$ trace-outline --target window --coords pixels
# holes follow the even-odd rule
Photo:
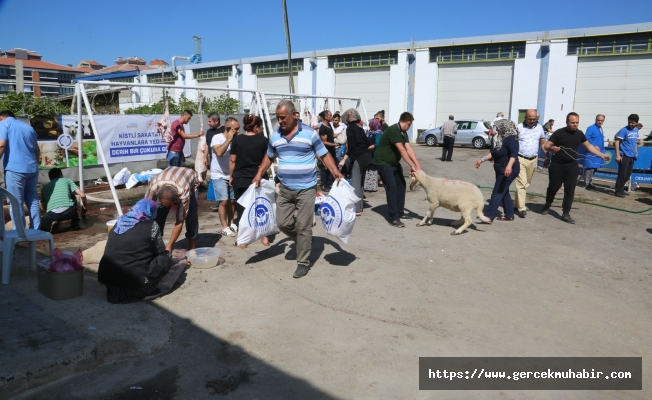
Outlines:
[[[196,80],[220,79],[227,78],[231,76],[232,70],[232,66],[223,66],[219,67],[200,69],[194,70]]]
[[[169,83],[173,83],[177,80],[176,79],[172,73],[173,72],[165,72],[163,76],[161,75],[163,74],[151,74],[147,75],[148,79],[148,83],[154,84]]]
[[[63,87],[59,88],[59,94],[62,95],[69,95],[74,94],[74,88],[66,88]]]
[[[515,42],[511,43],[492,43],[472,45],[441,47],[430,49],[430,62],[445,63],[485,62],[511,60],[525,57],[525,42]]]
[[[128,77],[126,78],[120,78],[108,79],[109,82],[117,82],[130,83],[134,83],[134,81],[133,77]]]
[[[477,122],[470,122],[470,127],[467,129],[474,130],[477,126]]]
[[[58,79],[59,76],[58,73],[46,72],[39,72],[39,77],[43,79]]]
[[[568,55],[589,56],[601,56],[652,53],[652,31],[645,33],[628,34],[618,35],[593,37],[571,38],[568,42]]]
[[[281,74],[285,73],[289,73],[289,70],[287,61],[275,61],[273,62],[268,62],[253,64],[252,66],[255,74],[258,75]],[[303,59],[298,59],[296,60],[292,60],[292,72],[303,71]]]
[[[486,129],[491,129],[491,124],[489,122],[485,121],[484,120],[483,125],[484,125]]]
[[[66,73],[59,73],[59,81],[68,82],[72,81],[75,77],[75,75],[74,74]]]
[[[388,52],[365,53],[333,56],[328,57],[329,68],[338,69],[369,68],[378,67],[384,67],[397,64],[398,51],[390,51]]]

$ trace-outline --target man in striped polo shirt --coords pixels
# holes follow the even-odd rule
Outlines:
[[[312,239],[312,227],[316,194],[317,176],[315,166],[316,156],[320,158],[322,162],[338,182],[342,177],[332,157],[328,152],[321,139],[315,130],[298,122],[294,115],[295,107],[291,101],[283,100],[278,103],[275,113],[280,127],[271,134],[267,153],[253,181],[258,186],[264,174],[272,164],[272,159],[279,157],[278,176],[280,183],[280,190],[277,202],[277,224],[280,230],[296,242],[297,268],[293,277],[298,278],[305,276],[310,268],[310,258]],[[296,211],[296,221],[294,216]]]
[[[188,239],[188,251],[195,248],[199,229],[198,224],[198,195],[197,190],[198,182],[195,170],[182,167],[169,167],[152,179],[145,197],[156,201],[158,205],[156,220],[162,235],[164,231],[165,222],[172,206],[176,204],[176,220],[169,242],[166,247],[166,251],[172,252],[175,243],[180,235],[185,220],[186,226],[186,239]]]

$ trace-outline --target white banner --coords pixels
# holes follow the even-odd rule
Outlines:
[[[84,138],[100,138],[106,159],[108,164],[138,161],[146,161],[166,158],[167,150],[167,144],[162,141],[161,135],[156,132],[156,122],[161,119],[162,115],[98,115],[94,117],[99,133],[95,136],[85,115],[82,120]],[[77,116],[62,116],[64,126],[76,126]],[[191,153],[190,140],[186,140],[184,154],[189,157]],[[180,115],[170,115],[171,121],[178,119]],[[185,130],[189,133],[189,125],[184,125]],[[102,160],[98,158],[98,164]]]

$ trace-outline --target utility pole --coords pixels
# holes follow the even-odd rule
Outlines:
[[[293,74],[292,68],[291,49],[291,44],[289,26],[287,10],[286,0],[282,0],[282,3],[284,15],[284,20],[286,39],[288,55],[289,80],[290,93],[293,94],[295,93],[294,89]]]

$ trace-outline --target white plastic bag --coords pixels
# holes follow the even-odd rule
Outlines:
[[[131,175],[130,171],[125,167],[116,174],[113,178],[113,182],[114,186],[123,185],[127,183]]]
[[[347,243],[354,226],[356,218],[356,213],[355,204],[361,200],[355,195],[353,187],[346,180],[340,180],[339,184],[334,184],[329,194],[319,208],[319,211],[322,223],[327,233],[339,239],[344,243]]]
[[[237,245],[247,245],[261,239],[266,236],[278,233],[279,229],[276,223],[276,198],[275,185],[273,181],[265,180],[261,180],[260,186],[257,189],[253,183],[239,199],[238,203],[244,207],[243,215],[240,218],[237,241]]]

